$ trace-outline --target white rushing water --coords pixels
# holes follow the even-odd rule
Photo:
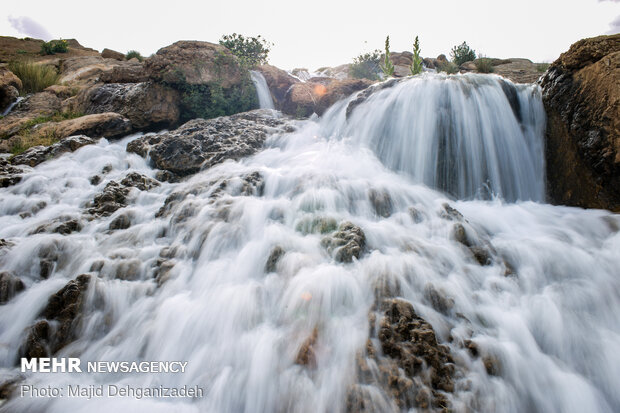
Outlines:
[[[542,200],[540,97],[535,87],[518,89],[522,123],[510,118],[509,103],[496,79],[463,77],[455,78],[427,75],[376,94],[344,120],[346,102],[337,105],[323,118],[297,123],[297,132],[269,137],[263,152],[237,162],[227,161],[179,183],[165,183],[149,191],[131,191],[129,205],[106,218],[83,220],[82,230],[68,235],[35,233],[40,225],[60,216],[83,218],[86,204],[112,180],[119,180],[132,170],[154,178],[156,172],[141,157],[125,152],[126,143],[135,137],[85,147],[30,170],[18,185],[0,190],[0,236],[16,245],[0,253],[0,269],[20,275],[27,288],[0,309],[0,380],[20,375],[14,366],[22,343],[50,296],[82,272],[97,275],[89,287],[77,339],[56,354],[90,360],[188,360],[186,374],[25,374],[24,383],[46,386],[109,384],[140,386],[202,386],[206,394],[200,399],[62,398],[15,398],[0,408],[12,412],[345,412],[348,389],[356,383],[356,354],[366,346],[376,285],[398,283],[400,297],[412,303],[416,313],[432,324],[439,341],[450,348],[456,367],[454,392],[445,394],[455,412],[620,412],[620,253],[620,218],[610,212],[554,206],[529,200],[509,203],[503,198]],[[366,252],[349,264],[336,262],[321,244],[322,234],[309,231],[314,223],[331,221],[357,224],[366,235]],[[464,215],[463,228],[494,251],[491,265],[480,266],[468,249],[454,239],[455,221],[445,218],[444,202]],[[457,162],[461,171],[447,186],[451,193],[464,195],[460,201],[423,184],[434,185],[432,155]],[[384,389],[369,385],[370,411],[399,411]],[[300,348],[316,328],[315,367],[295,364]],[[51,249],[58,258],[49,279],[39,278],[39,255]],[[462,346],[466,339],[476,343],[480,353],[495,359],[495,375],[488,374],[482,357],[475,357]],[[174,265],[160,287],[154,277],[155,265],[163,257]],[[437,154],[426,133],[438,133],[455,154]],[[258,171],[263,178],[263,189],[248,193],[242,178]],[[128,213],[133,217],[130,229],[111,231],[107,227],[118,215]],[[172,193],[186,194],[165,217],[155,216]],[[448,119],[454,134],[436,131],[437,126],[416,124],[437,118]],[[425,291],[435,290],[451,305],[438,312]],[[266,271],[267,258],[277,245],[286,252],[271,271]],[[484,181],[491,189],[492,199],[472,199]],[[388,212],[376,209],[376,193],[389,200]],[[98,185],[91,184],[88,177],[98,174],[104,178]],[[21,219],[24,211],[36,212]]]
[[[259,107],[262,109],[275,109],[275,107],[269,88],[265,79],[263,75],[258,71],[250,71],[251,79],[254,84],[256,89],[259,102]]]

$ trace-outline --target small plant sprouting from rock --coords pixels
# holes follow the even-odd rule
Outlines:
[[[466,42],[464,42],[460,45],[452,47],[451,53],[452,61],[458,66],[466,62],[476,60],[476,55],[475,51],[468,46]]]
[[[546,72],[550,65],[550,63],[539,63],[535,65],[538,72],[542,73]]]
[[[490,73],[494,72],[494,68],[492,59],[489,58],[482,55],[480,55],[480,57],[474,61],[474,63],[476,67],[476,71],[479,73]]]
[[[411,75],[416,75],[422,72],[423,68],[422,67],[421,48],[420,50],[419,39],[417,35],[413,44],[413,59],[411,67],[410,66]]]
[[[444,72],[448,74],[455,74],[459,71],[458,67],[455,63],[446,61],[445,62],[441,62],[437,64],[437,70],[441,72]]]
[[[381,66],[382,52],[377,49],[372,52],[361,54],[353,59],[353,64],[350,66],[349,73],[353,78],[375,80],[380,80]]]
[[[230,50],[239,60],[242,65],[247,68],[252,68],[259,65],[266,64],[268,60],[268,55],[273,44],[267,41],[259,35],[255,37],[246,37],[236,33],[231,34],[233,35],[224,35],[219,41],[220,44]]]
[[[135,58],[139,61],[142,62],[144,59],[142,55],[138,51],[134,50],[129,50],[125,56],[125,59],[128,60]]]
[[[57,53],[66,53],[68,50],[68,45],[66,40],[60,39],[58,40],[52,40],[48,42],[44,42],[41,46],[41,55],[53,55]]]
[[[393,77],[395,68],[390,59],[390,50],[389,52],[390,45],[389,36],[388,34],[385,41],[385,45],[384,60],[382,65],[381,68],[385,77]]]

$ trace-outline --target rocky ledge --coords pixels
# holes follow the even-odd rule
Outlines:
[[[210,167],[229,159],[236,160],[253,154],[261,148],[267,136],[274,131],[292,131],[291,127],[285,119],[273,117],[270,111],[262,110],[256,110],[240,114],[208,120],[200,119],[191,120],[174,131],[141,137],[129,143],[126,151],[137,153],[145,158],[148,154],[154,166],[180,176],[185,176]]]
[[[546,138],[547,187],[550,201],[561,204],[591,208],[603,208],[620,212],[620,34],[581,40],[574,44],[553,63],[541,81],[544,103],[548,119]]]

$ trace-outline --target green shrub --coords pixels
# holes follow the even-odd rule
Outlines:
[[[66,40],[60,39],[58,40],[52,40],[48,42],[44,42],[41,46],[41,54],[46,55],[52,55],[58,53],[66,53],[68,50],[68,45]]]
[[[22,87],[21,94],[34,93],[41,91],[47,87],[57,83],[59,78],[59,76],[55,68],[51,67],[51,66],[38,64],[31,62],[9,62],[9,68],[22,82]]]
[[[416,36],[413,46],[413,59],[412,64],[410,70],[412,75],[416,75],[422,72],[423,69],[422,64],[421,51],[418,36]]]
[[[127,60],[131,60],[129,59],[135,58],[141,62],[144,60],[143,56],[138,51],[134,50],[129,50],[125,56],[126,61]]]
[[[382,65],[381,68],[385,77],[392,77],[394,73],[395,68],[390,59],[390,54],[389,49],[390,47],[389,36],[387,36],[385,42],[385,51],[383,56],[383,60],[384,60]]]
[[[225,35],[219,40],[219,44],[230,50],[239,60],[242,65],[247,68],[251,68],[262,64],[266,64],[268,60],[268,55],[272,44],[267,41],[259,35],[255,37],[247,37],[234,33],[231,35]]]
[[[490,73],[494,72],[494,67],[492,63],[492,59],[485,57],[482,56],[480,57],[474,61],[474,63],[476,67],[476,71],[480,73]]]
[[[381,71],[380,63],[382,58],[382,54],[380,50],[376,50],[368,53],[362,54],[353,59],[353,63],[349,69],[349,74],[354,78],[374,80],[379,80]]]
[[[550,63],[540,63],[536,65],[537,71],[542,73],[546,72],[550,65]]]
[[[438,71],[447,73],[448,74],[453,74],[458,73],[459,69],[457,65],[455,63],[445,61],[447,62],[438,62],[437,67],[436,67]]]
[[[451,56],[454,63],[458,66],[466,62],[476,60],[476,54],[474,50],[470,49],[470,48],[465,41],[460,45],[454,46],[451,51]]]

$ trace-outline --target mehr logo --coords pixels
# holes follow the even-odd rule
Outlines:
[[[31,371],[32,372],[53,373],[62,372],[60,373],[71,372],[82,372],[80,365],[80,358],[33,358],[29,360],[25,358],[21,358],[21,372]]]

